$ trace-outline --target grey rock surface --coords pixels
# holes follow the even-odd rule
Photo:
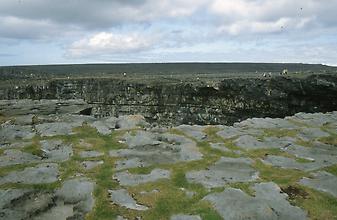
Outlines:
[[[153,182],[164,179],[169,179],[170,177],[170,171],[161,169],[153,169],[150,174],[146,174],[142,175],[138,174],[131,174],[127,171],[121,172],[116,173],[113,178],[117,180],[122,186],[135,186],[141,184],[147,183],[149,182]]]
[[[298,137],[305,141],[311,141],[319,138],[328,137],[329,135],[328,133],[323,131],[319,128],[304,128],[299,132]]]
[[[99,157],[104,156],[104,153],[103,152],[93,151],[83,151],[79,153],[80,157],[83,158],[95,158]]]
[[[53,122],[51,123],[47,123],[36,125],[36,129],[38,134],[39,134],[43,137],[49,137],[61,135],[69,135],[74,134],[73,129],[73,128],[81,126],[81,124],[76,123],[58,122]]]
[[[179,215],[175,215],[171,216],[170,220],[202,220],[200,216],[198,215],[191,215],[177,214]]]
[[[250,182],[256,180],[258,177],[258,172],[252,168],[251,163],[252,165],[252,160],[247,158],[232,158],[222,157],[221,159],[207,169],[198,171],[191,171],[186,173],[186,178],[188,182],[195,183],[201,183],[204,187],[209,188],[222,187],[229,183],[242,182]]]
[[[281,192],[280,188],[275,183],[261,183],[259,184],[255,184],[253,188],[256,193],[255,197],[250,196],[238,189],[229,188],[220,193],[214,193],[207,196],[203,199],[210,202],[218,213],[226,220],[250,219],[267,220],[287,220],[292,219],[303,220],[307,219],[307,213],[299,208],[291,205],[287,200],[287,195]]]
[[[72,155],[73,157],[73,153],[72,146],[70,145],[64,144],[62,141],[58,140],[42,140],[44,141],[40,141],[41,147],[41,149],[43,152],[44,161],[47,162],[61,162],[69,160]]]
[[[258,140],[257,138],[250,135],[243,135],[236,139],[234,142],[237,146],[243,149],[250,150],[262,149],[277,148],[284,148],[295,142],[295,139],[288,137],[279,137],[281,138],[275,137],[268,137],[261,140]]]
[[[111,157],[119,157],[127,159],[116,164],[118,168],[131,168],[131,166],[146,166],[154,164],[169,164],[181,161],[189,161],[200,160],[202,156],[195,142],[185,137],[177,135],[166,133],[162,134],[146,132],[139,132],[134,136],[128,136],[127,144],[130,144],[128,149],[114,150],[110,151],[109,153]],[[140,135],[146,135],[145,141],[141,141],[141,142],[137,144],[137,141]],[[149,137],[153,138],[151,141]]]
[[[243,135],[245,133],[243,132],[242,132],[240,128],[229,127],[225,127],[225,128],[217,132],[217,135],[223,138],[224,139],[228,139]]]
[[[207,137],[207,136],[204,131],[207,127],[203,126],[193,125],[181,125],[177,127],[174,128],[176,129],[183,132],[184,133],[188,136],[194,138],[198,141],[202,141],[206,139]]]
[[[334,175],[330,173],[324,171],[320,171],[313,174],[313,179],[306,178],[302,178],[300,181],[300,185],[301,184],[314,189],[325,192],[335,197],[337,197],[337,177]]]
[[[124,115],[126,116],[121,116],[116,120],[116,124],[115,128],[121,130],[126,130],[138,128],[147,126],[148,124],[145,119],[144,116],[140,115]]]
[[[56,192],[56,196],[66,203],[67,204],[76,204],[75,206],[76,210],[82,212],[82,213],[86,213],[92,210],[95,200],[94,202],[93,193],[95,184],[87,179],[83,178],[79,178],[81,179],[73,179],[65,181],[60,189]]]
[[[245,128],[264,129],[280,129],[278,128],[287,129],[293,129],[297,128],[297,125],[286,120],[278,118],[251,118],[253,119],[248,119],[243,121],[239,123],[235,123],[234,126],[235,127]]]
[[[305,147],[297,145],[291,145],[283,149],[286,152],[293,155],[298,158],[305,159],[309,162],[303,163],[298,162],[294,159],[280,156],[269,155],[262,161],[271,165],[283,168],[294,169],[309,171],[315,170],[337,164],[337,149],[334,147],[328,145],[316,144],[312,147]]]
[[[3,155],[0,156],[0,167],[10,166],[12,165],[25,164],[41,162],[41,158],[35,155],[29,154],[31,153],[26,153],[19,150],[13,149],[9,149],[11,150],[5,150],[3,154]]]
[[[0,128],[0,143],[3,144],[9,143],[15,140],[20,140],[25,139],[23,140],[32,139],[35,135],[35,131],[34,133],[31,126],[10,125],[1,125]]]
[[[126,189],[121,189],[117,190],[109,190],[110,197],[112,202],[125,208],[139,211],[143,211],[148,210],[148,207],[141,205],[137,204],[137,203],[129,194]]]
[[[105,161],[99,160],[101,161],[84,161],[81,163],[82,167],[86,170],[90,170],[95,168],[105,163],[103,162]]]
[[[59,173],[58,169],[58,165],[53,163],[48,163],[50,164],[40,164],[34,167],[26,168],[24,170],[20,171],[14,171],[6,175],[7,176],[0,177],[0,186],[1,184],[12,183],[33,184],[37,184],[52,183],[58,181],[58,177]]]
[[[230,152],[232,151],[228,149],[225,145],[226,144],[220,143],[210,143],[211,148],[219,150],[225,152]]]

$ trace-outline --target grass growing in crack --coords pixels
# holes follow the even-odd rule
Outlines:
[[[316,220],[327,219],[337,219],[337,199],[325,193],[321,192],[302,186],[297,186],[301,189],[304,190],[307,194],[307,196],[303,197],[296,197],[292,202],[308,211],[308,212],[310,219]]]
[[[39,144],[35,142],[35,143],[32,144],[28,146],[23,148],[22,151],[28,153],[32,154],[39,157],[43,157],[44,153]]]
[[[325,167],[325,171],[326,171],[336,176],[337,176],[337,164],[326,168]]]
[[[271,182],[270,181],[274,182],[282,187],[282,186],[286,186],[297,182],[303,177],[308,176],[308,174],[303,171],[288,169],[277,168],[269,165],[267,165],[258,160],[257,160],[253,166],[261,173],[259,175],[261,179],[267,182]]]
[[[263,129],[264,133],[263,136],[266,137],[296,137],[298,130],[294,129],[280,129],[274,128],[271,128],[267,129]]]

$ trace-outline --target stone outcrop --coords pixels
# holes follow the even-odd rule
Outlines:
[[[0,99],[83,99],[92,105],[78,110],[83,114],[100,116],[114,116],[140,114],[145,116],[148,121],[175,124],[229,124],[253,117],[282,117],[294,114],[298,112],[324,112],[337,110],[337,76],[331,75],[313,75],[306,78],[286,78],[282,77],[264,78],[233,78],[211,83],[204,81],[197,83],[192,83],[180,81],[151,83],[144,80],[137,82],[126,79],[111,79],[107,78],[87,79],[56,79],[39,83],[21,85],[16,87],[0,87]],[[83,107],[82,103],[77,103],[77,107]]]

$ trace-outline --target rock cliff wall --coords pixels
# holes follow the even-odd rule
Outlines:
[[[75,79],[51,80],[47,82],[0,88],[0,99],[83,99],[94,106],[83,113],[92,114],[98,117],[110,115],[115,116],[127,114],[143,114],[149,121],[162,123],[183,124],[229,124],[249,118],[256,117],[282,117],[299,112],[324,112],[337,110],[337,76],[331,75],[313,75],[303,79],[278,77],[260,79],[256,78],[225,79],[215,84],[209,85],[200,83],[198,84],[182,82],[178,83],[161,83],[157,84],[131,81],[127,79]]]

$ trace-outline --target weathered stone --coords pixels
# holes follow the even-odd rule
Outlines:
[[[326,137],[331,136],[327,133],[322,131],[321,129],[317,128],[304,128],[299,132],[298,137],[305,141],[312,141],[312,140],[324,137]]]
[[[112,202],[125,208],[134,210],[143,211],[148,210],[148,207],[141,205],[137,204],[137,203],[129,194],[126,189],[121,189],[117,190],[109,190],[110,197]]]
[[[262,161],[271,165],[283,168],[292,169],[297,169],[301,170],[310,171],[337,164],[337,149],[331,146],[319,144],[315,144],[315,147],[305,147],[297,145],[291,145],[282,149],[286,152],[292,154],[298,158],[305,159],[309,161],[306,163],[302,163],[298,162],[294,159],[280,156],[276,156],[270,155]]]
[[[113,178],[117,180],[122,186],[134,186],[150,182],[154,182],[163,179],[169,179],[170,177],[170,171],[159,169],[153,169],[150,174],[139,175],[135,174],[130,174],[128,171],[116,173]]]
[[[80,211],[82,213],[86,213],[92,210],[94,203],[93,193],[94,187],[95,184],[87,179],[83,178],[79,179],[74,179],[65,181],[62,186],[56,193],[57,197],[61,199],[67,204],[76,204],[75,207],[76,211]]]
[[[337,197],[337,187],[336,183],[337,181],[337,177],[332,174],[329,173],[324,171],[320,171],[318,172],[311,175],[313,175],[313,179],[306,178],[302,178],[300,181],[300,185],[301,184],[314,189],[325,192],[335,197]]]
[[[222,143],[210,143],[211,148],[219,150],[225,152],[230,152],[230,150]]]
[[[242,182],[250,182],[256,180],[258,177],[258,172],[251,167],[252,160],[247,158],[229,158],[223,157],[213,165],[206,170],[196,171],[191,171],[186,173],[186,178],[189,182],[194,183],[201,183],[204,187],[209,188],[222,187],[229,183]]]
[[[35,155],[33,155],[29,153],[22,152],[19,150],[13,149],[9,149],[11,150],[5,150],[3,154],[3,155],[0,156],[0,167],[22,164],[35,163],[40,162],[42,158],[39,157]]]
[[[11,125],[1,125],[0,128],[0,143],[5,144],[9,142],[11,142],[15,140],[20,140],[25,139],[25,140],[33,138],[35,135],[35,133],[33,131],[31,126],[27,126]]]
[[[287,195],[281,192],[280,188],[275,183],[260,183],[254,185],[253,189],[256,191],[254,198],[250,196],[238,189],[229,188],[220,193],[214,193],[207,196],[202,200],[205,200],[211,202],[215,209],[224,219],[232,220],[243,219],[276,220],[285,220],[294,219],[303,220],[307,219],[307,213],[299,208],[291,205],[287,200]]]
[[[285,129],[294,129],[298,127],[294,124],[286,120],[278,118],[251,118],[253,119],[248,119],[239,123],[235,123],[234,126],[236,127],[245,128],[264,129],[280,129],[278,128]]]
[[[188,215],[178,214],[180,215],[175,215],[171,216],[170,220],[202,220],[200,216],[196,215]]]
[[[43,152],[44,161],[47,162],[61,162],[69,160],[72,155],[73,157],[73,153],[72,146],[64,144],[62,141],[58,140],[42,140],[44,141],[40,141],[41,147],[41,149]]]
[[[45,219],[52,220],[64,220],[71,219],[71,218],[74,214],[73,205],[59,203],[57,206],[52,207],[48,210],[45,212],[39,214],[32,219],[35,220],[47,220]]]
[[[83,168],[86,170],[90,170],[95,168],[105,163],[103,162],[105,161],[85,161],[81,163]]]
[[[192,125],[181,125],[175,128],[175,129],[179,130],[186,134],[188,136],[194,138],[198,141],[202,141],[206,139],[207,137],[207,136],[204,132],[204,130],[207,128],[204,126],[200,126],[196,125],[190,126]]]
[[[28,189],[9,189],[5,190],[0,190],[0,219],[3,220],[31,219],[35,219],[33,217],[36,213],[43,212],[53,205],[53,197],[52,193],[46,192],[42,192],[34,190]]]
[[[117,166],[119,169],[135,167],[142,166],[146,166],[154,164],[169,164],[181,161],[189,161],[200,160],[202,157],[202,155],[197,147],[195,142],[189,139],[182,136],[165,133],[166,134],[160,134],[145,132],[138,132],[139,135],[145,134],[149,137],[153,137],[155,139],[151,140],[146,138],[146,141],[137,144],[137,136],[129,136],[128,143],[132,143],[129,149],[113,150],[109,152],[111,157],[123,157],[127,159],[126,161],[117,162]],[[154,145],[144,145],[144,143],[154,143]],[[134,137],[134,141],[132,140]]]
[[[223,138],[224,139],[228,139],[233,138],[237,136],[240,136],[244,134],[241,130],[241,129],[236,128],[232,127],[226,127],[222,130],[217,132],[217,135]]]
[[[0,177],[0,184],[12,183],[33,184],[37,184],[52,183],[58,181],[58,177],[59,173],[57,164],[49,163],[51,164],[42,164],[38,165],[35,167],[25,168],[24,170],[20,171],[14,171],[3,177]]]
[[[47,123],[36,125],[36,129],[38,134],[39,134],[43,137],[49,137],[61,135],[70,135],[74,134],[73,129],[73,128],[82,126],[76,123],[57,122],[53,122],[55,123]]]
[[[104,156],[104,153],[103,152],[93,151],[81,151],[83,152],[79,152],[81,153],[79,154],[81,158],[94,158]]]
[[[120,170],[124,169],[140,167],[146,167],[151,165],[151,163],[150,162],[146,162],[142,160],[139,158],[130,158],[132,159],[118,160],[116,163],[116,170]],[[118,157],[118,155],[114,155],[110,154],[110,156]]]
[[[275,137],[268,137],[261,140],[249,135],[243,135],[236,139],[234,142],[238,147],[248,150],[264,149],[273,148],[284,148],[290,145],[296,141],[295,139],[288,137],[279,137],[281,138]]]
[[[120,116],[116,121],[116,125],[115,127],[116,129],[125,130],[133,129],[146,126],[148,125],[145,119],[142,115],[128,115],[124,116]]]

